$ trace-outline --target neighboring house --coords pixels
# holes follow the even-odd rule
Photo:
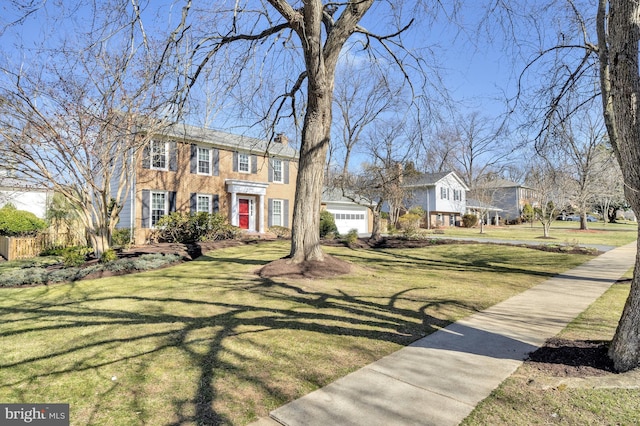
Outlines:
[[[37,187],[14,178],[10,176],[7,172],[0,170],[0,208],[7,204],[12,204],[19,210],[29,211],[42,219],[46,218],[48,204],[53,192],[45,188]]]
[[[462,216],[466,209],[466,193],[469,189],[462,179],[455,173],[451,171],[438,173],[425,173],[404,181],[402,187],[410,193],[409,199],[405,203],[407,207],[421,206],[425,211],[427,216],[427,224],[429,228],[443,226],[455,226],[460,224]]]
[[[135,241],[139,243],[148,240],[155,225],[160,218],[175,211],[192,212],[220,212],[227,216],[231,224],[250,232],[265,233],[270,226],[290,227],[297,174],[297,151],[289,145],[286,137],[280,134],[272,144],[266,141],[188,125],[176,125],[151,140],[144,149],[134,172],[132,187],[121,212],[118,227],[135,229]]]
[[[534,207],[536,206],[535,197],[536,193],[535,189],[504,179],[497,179],[488,183],[483,189],[485,193],[490,194],[490,200],[486,200],[493,206],[502,210],[499,217],[507,221],[516,219],[521,217],[524,206],[528,203]]]
[[[347,197],[343,196],[341,190],[337,188],[324,188],[321,201],[322,207],[333,215],[339,234],[347,234],[351,229],[356,229],[359,234],[366,234],[371,232],[373,225],[373,216],[365,201],[357,203]]]

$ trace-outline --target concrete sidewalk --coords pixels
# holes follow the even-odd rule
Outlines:
[[[255,426],[281,425],[293,426],[312,425],[457,425],[494,389],[520,366],[527,355],[555,335],[602,294],[635,263],[636,242],[615,249],[490,308],[451,325],[322,388],[272,411],[269,418],[263,418],[251,424]]]

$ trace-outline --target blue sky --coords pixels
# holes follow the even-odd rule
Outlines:
[[[483,13],[481,2],[463,2],[456,18],[464,27],[464,31],[442,18],[429,25],[424,22],[415,22],[405,38],[418,47],[428,47],[432,49],[433,57],[438,63],[440,76],[461,112],[478,110],[488,117],[496,116],[504,112],[505,108],[503,103],[505,95],[514,96],[512,59],[505,56],[500,46],[493,45],[487,46],[487,41],[478,36],[475,30]],[[22,43],[26,46],[46,40],[52,45],[69,34],[73,34],[73,27],[86,28],[91,20],[85,10],[73,9],[77,2],[65,1],[68,12],[63,20],[53,25],[45,20],[54,16],[53,8],[50,3],[42,10],[26,18],[22,23],[13,26],[2,34],[0,40],[5,50],[14,43]],[[179,16],[179,6],[170,10],[165,6],[159,13],[156,9],[156,5],[168,3],[153,0],[147,8],[147,30],[153,33],[155,25],[169,25],[170,21],[165,18],[171,12],[171,20],[175,23]],[[10,13],[8,4],[2,2],[0,23],[4,26],[8,22],[13,21],[17,15]],[[363,22],[365,26],[370,23],[374,24],[381,19],[373,9]],[[16,61],[29,57],[30,52],[10,51]],[[228,129],[228,124],[226,120],[209,123],[214,127]],[[162,15],[162,20],[152,22],[150,18]]]

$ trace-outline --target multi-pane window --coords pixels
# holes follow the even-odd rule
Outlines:
[[[211,196],[209,195],[198,195],[197,198],[196,208],[197,212],[204,212],[211,213]]]
[[[453,193],[455,202],[456,201],[461,201],[462,199],[462,190],[455,190],[454,188]]]
[[[168,213],[168,200],[167,193],[163,192],[151,192],[151,227],[155,226],[159,219],[164,216]]]
[[[440,193],[441,191],[441,199],[449,199],[449,193],[448,188],[442,187]]]
[[[239,153],[238,156],[238,171],[248,173],[250,170],[250,158],[248,154]]]
[[[282,160],[277,159],[273,159],[272,161],[273,175],[273,181],[276,182],[282,183],[283,181]]]
[[[198,157],[198,173],[202,174],[211,175],[211,150],[207,148],[198,147],[197,153]]]
[[[282,209],[283,201],[281,200],[273,200],[272,203],[271,221],[274,227],[275,226],[283,226],[283,207]]]
[[[340,220],[363,220],[365,219],[365,215],[364,213],[360,214],[346,213],[337,213],[333,214],[335,219]]]
[[[167,158],[168,154],[167,143],[163,141],[151,141],[151,169],[167,170],[168,166],[168,160]]]

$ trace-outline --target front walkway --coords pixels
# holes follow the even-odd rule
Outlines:
[[[284,425],[291,426],[314,425],[457,425],[494,389],[520,366],[529,353],[543,345],[545,341],[559,333],[565,326],[599,297],[635,263],[636,242],[615,249],[490,308],[453,324],[324,387],[272,411],[269,418],[259,419],[253,426]]]

